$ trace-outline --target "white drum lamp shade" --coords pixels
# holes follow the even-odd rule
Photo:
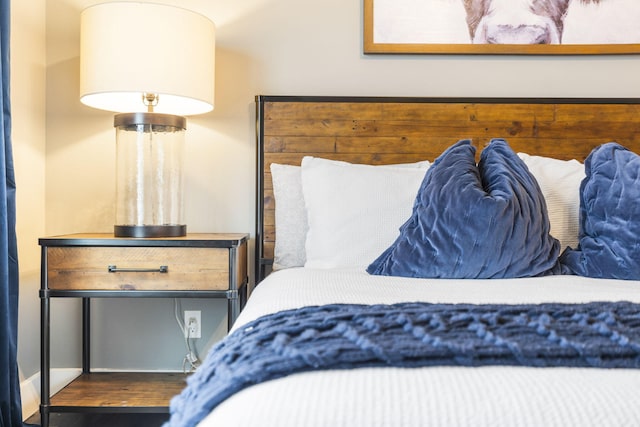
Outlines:
[[[215,38],[215,24],[205,16],[182,8],[151,3],[129,2],[113,2],[95,5],[84,10],[81,15],[80,78],[80,101],[90,107],[117,112],[129,112],[148,111],[141,101],[141,93],[150,93],[160,95],[154,112],[189,116],[209,112],[214,108]]]
[[[92,6],[81,12],[80,81],[80,101],[87,106],[119,113],[113,118],[116,129],[116,223],[114,230],[116,237],[173,237],[186,235],[186,226],[183,222],[182,155],[186,119],[182,116],[206,113],[214,108],[215,26],[206,16],[178,7],[151,3],[133,2],[110,2]]]

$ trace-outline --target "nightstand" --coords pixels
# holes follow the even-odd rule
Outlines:
[[[92,298],[134,298],[138,297],[181,298],[223,298],[228,300],[228,329],[233,323],[247,299],[247,234],[189,234],[185,237],[165,238],[116,238],[109,234],[73,234],[38,239],[41,249],[41,401],[40,410],[42,427],[49,427],[49,412],[131,412],[168,413],[170,399],[181,391],[185,384],[185,374],[176,373],[92,373],[90,366],[90,302]],[[51,297],[76,297],[82,299],[82,374],[54,396],[50,396],[50,321]]]

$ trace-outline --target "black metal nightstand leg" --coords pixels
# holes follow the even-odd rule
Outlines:
[[[41,360],[41,401],[40,405],[41,423],[41,427],[48,427],[49,423],[50,388],[50,298],[41,291]]]
[[[82,298],[82,317],[83,321],[82,326],[82,334],[83,338],[82,349],[82,372],[85,374],[90,373],[90,298]]]

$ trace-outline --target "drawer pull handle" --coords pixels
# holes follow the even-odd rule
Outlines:
[[[149,272],[168,273],[168,266],[163,265],[156,269],[152,268],[119,268],[115,265],[108,265],[108,273],[127,272]]]

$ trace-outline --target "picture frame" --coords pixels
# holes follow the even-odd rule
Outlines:
[[[498,54],[533,55],[583,55],[636,54],[640,52],[640,0],[569,0],[562,16],[532,16],[533,25],[521,22],[511,22],[507,25],[491,16],[500,24],[492,28],[518,27],[510,33],[503,31],[492,31],[491,21],[472,8],[494,0],[363,0],[364,54]],[[566,3],[558,0],[536,0],[540,4],[547,2]],[[529,15],[512,11],[504,16]],[[518,2],[507,2],[508,7],[518,7]],[[478,27],[474,28],[468,22],[475,22]],[[540,34],[531,36],[537,30]]]

